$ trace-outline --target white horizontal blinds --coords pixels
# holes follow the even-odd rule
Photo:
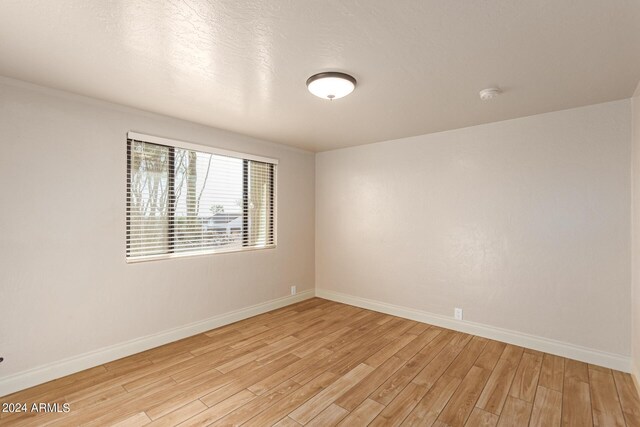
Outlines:
[[[274,226],[275,204],[275,165],[258,161],[188,149],[161,145],[129,139],[129,173],[127,197],[128,208],[127,221],[127,255],[129,259],[182,255],[205,252],[221,252],[273,246],[275,242]]]
[[[170,151],[167,147],[134,141],[129,141],[128,146],[127,230],[127,255],[132,257],[167,253],[168,247],[169,217],[169,157]]]
[[[273,164],[252,161],[248,161],[249,171],[249,191],[248,195],[249,205],[249,230],[248,241],[250,245],[266,245],[273,244],[273,217],[272,213],[273,199]]]

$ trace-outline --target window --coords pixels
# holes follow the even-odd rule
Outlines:
[[[270,159],[201,146],[129,132],[127,140],[127,172],[126,257],[129,262],[192,255],[275,247],[275,188],[277,161]]]

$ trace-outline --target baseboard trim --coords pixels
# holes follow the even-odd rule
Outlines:
[[[631,357],[604,352],[559,341],[468,321],[461,321],[420,310],[395,305],[323,289],[316,288],[315,295],[318,297],[417,321],[434,325],[491,339],[585,362],[625,372],[631,372]]]
[[[216,316],[180,327],[149,335],[58,361],[14,374],[4,378],[0,378],[0,397],[90,368],[185,338],[241,320],[314,297],[314,290],[307,290],[292,296],[283,297]]]

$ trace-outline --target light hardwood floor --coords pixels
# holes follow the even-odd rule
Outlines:
[[[436,426],[557,426],[640,426],[640,401],[628,374],[490,340],[354,307],[316,298],[119,360],[1,398],[2,403],[69,403],[70,413],[1,414],[0,425],[104,426],[172,425],[325,426],[403,425]]]

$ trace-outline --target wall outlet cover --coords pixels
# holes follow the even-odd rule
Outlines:
[[[297,286],[293,285],[295,286],[291,286],[291,295],[296,295],[297,291]]]
[[[454,318],[457,320],[463,320],[463,309],[461,308],[455,308],[454,311]]]

